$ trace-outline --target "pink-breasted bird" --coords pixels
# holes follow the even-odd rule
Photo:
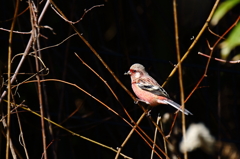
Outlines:
[[[144,66],[140,64],[136,63],[135,62],[130,68],[128,72],[123,75],[130,75],[132,88],[134,92],[139,99],[137,99],[137,100],[145,103],[151,106],[155,106],[161,104],[166,104],[170,105],[179,110],[182,112],[183,112],[183,111],[179,104],[171,100],[168,94],[145,70]],[[184,109],[184,115],[185,113],[186,115],[191,114],[192,116],[192,113],[186,109]]]

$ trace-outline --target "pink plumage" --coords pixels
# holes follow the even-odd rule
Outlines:
[[[152,106],[156,106],[160,104],[166,104],[170,105],[183,112],[183,111],[180,106],[180,105],[175,102],[171,100],[167,92],[150,76],[145,70],[144,66],[140,64],[137,63],[132,65],[127,73],[124,74],[126,75],[130,75],[131,78],[132,88],[137,97],[139,98],[138,101],[144,102],[149,105]],[[191,114],[192,115],[193,114],[186,109],[184,109],[184,114],[189,115],[187,114]]]

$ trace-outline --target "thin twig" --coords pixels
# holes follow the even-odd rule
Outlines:
[[[152,150],[150,159],[153,159],[154,152],[155,144],[156,146],[157,133],[157,131],[158,133],[157,128],[155,128],[154,138],[153,147],[152,145],[153,149]],[[155,123],[159,124],[160,119],[161,121],[161,116],[158,116],[157,118],[157,122]],[[166,156],[167,154],[165,150]],[[164,138],[163,139],[165,142]],[[166,157],[167,159],[167,156]]]
[[[95,71],[88,65],[75,53],[75,54],[82,63],[87,67],[96,75],[98,76],[96,77],[99,77],[104,83],[108,88],[114,96],[118,102],[119,102],[122,107],[124,111],[127,115],[131,121],[131,123],[135,123],[131,116],[130,115],[122,104],[117,96],[112,89],[108,84],[107,81],[106,81]]]
[[[199,81],[198,81],[196,85],[193,89],[189,94],[185,100],[185,104],[188,100],[196,90],[198,87],[199,89],[199,86],[204,78],[207,77],[207,73],[210,62],[211,58],[212,60],[212,55],[215,48],[220,41],[238,22],[240,20],[239,16],[238,19],[232,24],[233,25],[229,27],[225,33],[221,36],[219,38],[214,44],[213,46],[210,46],[209,42],[207,41],[208,46],[210,50],[210,55],[208,56],[208,60],[203,74]],[[172,131],[173,126],[175,123],[175,119],[174,121],[172,124],[171,130],[169,134],[168,135],[169,137]],[[176,114],[175,118],[176,118],[177,114]]]
[[[211,27],[208,27],[208,31],[212,34],[219,38],[224,39],[226,38],[222,37],[219,35],[213,32],[210,28]]]
[[[134,95],[128,90],[116,76],[114,73],[104,61],[96,51],[90,44],[82,35],[77,29],[75,26],[70,23],[70,24],[75,31],[81,39],[88,47],[95,55],[100,61],[104,66],[110,73],[121,87],[131,96],[134,101],[136,101],[136,99]],[[54,6],[59,13],[60,14],[61,14],[65,19],[66,17],[63,13],[56,5],[54,2],[55,1],[50,0],[52,5]]]
[[[168,155],[167,146],[165,138],[163,136],[164,148],[166,155]],[[161,117],[159,120],[160,120],[160,127],[164,133]]]
[[[44,67],[45,68],[47,68],[42,59],[36,54],[29,54],[29,56],[32,56],[38,59]],[[12,63],[15,58],[16,57],[22,55],[21,53],[16,55],[12,58],[11,63]],[[35,50],[38,51],[40,50]]]
[[[13,32],[13,33],[24,34],[31,34],[32,32],[33,31],[26,32],[16,31],[12,31]],[[12,32],[10,31],[12,30],[10,30],[2,28],[0,28],[0,30],[7,31],[8,32]]]
[[[68,114],[68,118],[67,116],[63,121],[61,121],[60,125],[62,125],[64,123],[75,114],[80,110],[80,107],[81,109],[84,104],[84,100],[80,105],[77,105],[77,107],[69,116]]]
[[[214,5],[204,25],[196,37],[193,42],[190,46],[187,51],[181,59],[181,60],[174,68],[171,72],[168,77],[165,81],[162,86],[164,87],[166,84],[176,71],[177,67],[178,69],[179,63],[181,63],[185,60],[188,55],[199,39],[205,30],[207,28],[210,21],[218,5],[220,0],[216,0]]]
[[[53,140],[47,145],[46,149],[47,149],[52,145],[54,140]],[[41,159],[44,157],[44,153],[42,153],[42,155]],[[47,117],[47,119],[48,119],[48,118]]]
[[[165,137],[168,138],[171,136],[171,135],[173,128],[175,124],[178,113],[178,111],[177,111],[174,116],[174,118],[170,128],[170,130],[167,136]]]
[[[180,54],[179,37],[178,30],[178,26],[177,11],[177,7],[176,0],[173,0],[173,4],[174,20],[175,36],[176,49],[178,64],[179,81],[180,90],[181,94],[181,106],[184,113],[185,106],[184,101],[184,91],[182,75],[182,66]],[[186,114],[182,113],[182,128],[183,140],[187,139],[186,138],[186,128],[185,115]],[[184,153],[184,159],[188,159],[188,155],[186,150]]]
[[[104,4],[100,4],[102,5],[95,5],[90,8],[86,10],[85,8],[84,11],[84,12],[81,18],[75,22],[73,22],[69,20],[63,16],[55,9],[53,5],[51,5],[51,7],[56,14],[60,16],[63,20],[71,24],[75,24],[81,21],[87,13],[93,9],[93,8],[100,7],[104,6]]]
[[[137,124],[134,126],[131,125],[130,122],[129,122],[115,111],[110,107],[92,95],[80,87],[75,84],[67,82],[62,80],[56,79],[44,79],[46,80],[42,80],[39,82],[54,81],[61,82],[66,84],[71,85],[77,88],[86,94],[91,97],[98,102],[104,106],[109,110],[118,116],[130,126],[134,129],[131,130],[135,130],[146,143],[151,147],[151,146],[144,138],[137,129],[134,128],[136,128],[138,124]],[[23,84],[35,82],[37,82],[37,80],[32,80],[34,81],[27,81],[24,83],[20,83]],[[144,117],[146,113],[144,112],[142,115],[142,117]],[[164,151],[163,151],[157,146],[158,149],[163,152],[164,155]],[[153,142],[149,137],[148,139],[153,143]],[[141,123],[139,122],[143,119],[139,119],[138,122]],[[13,88],[15,87],[14,85]],[[148,137],[147,135],[146,137]]]
[[[19,137],[19,141],[23,147],[25,152],[26,158],[29,159],[28,150],[27,152],[26,144],[24,139],[22,127],[19,115],[17,108],[20,107],[22,107],[22,105],[24,101],[13,110],[15,110],[18,122],[20,134]],[[13,94],[11,94],[12,96],[13,101],[14,105],[16,105]]]
[[[45,68],[41,69],[40,71],[32,75],[32,76],[29,77],[30,77],[24,80],[25,80],[15,86],[18,86],[21,85],[23,83],[31,79],[31,78],[35,77],[37,74],[41,73],[42,71],[47,70],[48,71],[48,68],[45,69]],[[17,92],[18,89],[15,90],[15,92]],[[16,93],[13,93],[16,94]],[[12,85],[13,86],[13,85]],[[12,88],[13,88],[13,87]]]
[[[233,64],[240,63],[240,60],[233,61],[229,61],[217,58],[213,57],[210,57],[210,56],[200,52],[198,52],[198,54],[204,56],[215,60],[218,61],[225,63],[229,63]]]
[[[186,53],[184,55],[181,60],[175,67],[171,72],[167,79],[163,84],[162,86],[166,86],[165,85],[168,81],[173,75],[176,71],[177,66],[178,68],[179,63],[183,62],[190,52],[199,39],[200,37],[208,26],[209,23],[219,3],[219,0],[216,0],[214,5],[204,25],[193,42],[190,46]],[[186,103],[186,102],[191,96],[195,91],[201,82],[203,80],[200,80],[194,89],[193,89],[184,102]],[[175,116],[174,119],[174,120],[171,126],[171,129],[168,135],[166,136],[169,137],[170,137],[173,127],[175,124],[176,118],[178,114],[179,111],[177,111]],[[203,79],[205,75],[200,79]]]
[[[11,97],[11,65],[12,49],[12,42],[13,32],[16,20],[19,7],[19,2],[20,1],[16,0],[16,5],[15,7],[13,20],[11,26],[9,37],[8,56],[8,89],[7,87],[8,92],[7,99],[9,102],[8,101],[7,112],[8,116],[7,117],[7,125],[6,132],[7,130],[6,141],[7,139],[6,146],[6,159],[9,159],[9,155],[10,141],[10,119],[11,107],[10,103]]]
[[[17,15],[17,17],[21,15],[26,12],[29,8],[29,5],[27,8]],[[0,21],[0,23],[11,21],[12,21],[14,17],[3,21]]]
[[[166,142],[166,143],[168,143],[169,146],[174,146],[169,142],[168,138],[164,135],[164,133],[161,129],[157,124],[156,122],[154,122],[153,118],[151,116],[148,116],[148,117],[154,125],[158,129],[158,131],[162,136]],[[166,154],[164,153],[164,154]],[[176,152],[175,152],[176,153]],[[166,155],[165,156],[166,156]]]
[[[124,118],[115,111],[110,107],[92,95],[80,87],[75,84],[61,80],[57,79],[43,79],[45,80],[41,80],[40,82],[53,81],[60,82],[73,86],[77,88],[95,100],[104,106],[109,110],[114,113],[114,114],[118,116],[131,127],[133,128],[134,126]],[[151,146],[147,141],[141,134],[137,129],[134,129],[145,142],[151,147]],[[141,131],[148,139],[152,144],[153,142],[149,136],[145,133],[144,132],[140,127],[138,127]],[[24,84],[29,83],[36,82],[38,81],[34,80],[32,81],[27,81],[23,83],[21,83],[21,85]],[[19,85],[18,83],[18,85],[11,87],[14,88],[19,86]],[[156,145],[156,146],[161,152],[161,149]],[[144,115],[147,113],[145,112],[142,114]],[[158,130],[160,131],[162,130],[159,130],[159,127]],[[160,132],[162,135],[163,133]],[[150,120],[152,120],[151,118]]]
[[[59,46],[69,39],[70,38],[78,34],[76,33],[75,33],[71,35],[66,38],[59,43],[58,43],[54,45],[49,46],[42,48],[41,48],[35,51],[40,51],[55,47]],[[16,55],[12,58],[12,62],[17,56],[22,56],[20,55],[24,56],[24,53],[20,53]],[[29,52],[29,54],[27,55],[33,56],[37,56],[34,54],[34,50],[33,52]],[[39,60],[40,60],[42,64],[44,64],[41,59],[40,57]]]
[[[44,117],[44,121],[45,120],[62,129],[66,131],[75,136],[77,136],[81,138],[91,142],[95,144],[99,145],[103,147],[111,150],[115,152],[117,152],[117,150],[113,149],[113,148],[100,143],[86,137],[78,134],[60,125],[56,123],[51,120],[47,119],[49,118]],[[27,107],[21,105],[21,106],[19,105],[15,105],[18,107],[22,107],[21,108],[30,112],[33,114],[37,115],[37,116],[41,117],[41,115]],[[131,159],[131,158],[121,153],[121,157],[122,156],[125,158]],[[8,102],[7,100],[6,102]]]
[[[75,31],[81,39],[95,55],[100,61],[109,72],[114,78],[117,82],[129,95],[135,102],[136,100],[136,99],[134,95],[126,88],[114,73],[104,61],[96,51],[90,44],[82,35],[77,29],[75,26],[70,23],[70,24]],[[52,5],[54,6],[59,13],[60,14],[65,18],[67,17],[63,14],[63,13],[56,5],[54,2],[55,1],[50,0]],[[153,121],[151,117],[150,119],[151,121],[158,129],[158,130],[164,138],[164,135],[160,128],[159,127],[154,121],[154,119]],[[170,144],[166,138],[165,138],[168,143]],[[145,112],[146,112],[145,108],[144,111]]]
[[[126,88],[114,73],[104,61],[96,51],[88,42],[77,29],[75,26],[70,23],[70,24],[72,27],[76,32],[82,40],[89,48],[95,55],[100,61],[109,72],[114,78],[117,82],[129,95],[135,102],[136,100],[136,99],[134,95]],[[165,137],[163,133],[159,127],[154,121],[152,118],[150,118],[151,122],[156,126],[158,130],[161,134],[161,136],[162,134],[164,138]],[[62,12],[56,5],[52,0],[51,1],[51,2],[61,15],[65,18],[67,17],[62,13]],[[143,108],[142,108],[144,111],[144,113],[148,111],[147,110]],[[166,138],[165,138],[168,143],[170,144]],[[139,106],[141,105],[139,104],[138,104]]]
[[[11,138],[10,137],[9,143],[10,141],[10,149],[12,154],[12,158],[15,159],[17,159],[17,156],[15,151],[14,150],[14,149]],[[6,129],[8,127],[6,122],[5,118],[3,118],[2,123],[4,128]],[[6,136],[5,135],[3,130],[2,129],[3,132],[2,132],[6,138]],[[2,114],[3,116],[3,113]]]
[[[7,114],[3,116],[2,117],[0,120],[0,122],[2,122],[4,118],[5,119],[8,115]],[[14,107],[11,111],[11,114],[15,111],[18,107]]]
[[[142,120],[143,118],[143,117],[147,114],[143,113],[135,124],[134,126],[129,133],[121,145],[118,149],[118,152],[116,154],[115,159],[118,159],[120,153],[122,149],[130,138],[133,133],[136,129]],[[157,153],[155,152],[157,151],[154,151],[153,147],[150,145],[148,146],[152,147],[152,150],[159,156],[160,159],[162,157]],[[163,151],[160,149],[159,150],[165,155]],[[148,144],[149,144],[146,140],[145,142]],[[154,143],[154,142],[155,141],[151,142]]]
[[[30,13],[32,29],[33,37],[33,49],[35,53],[36,56],[35,57],[36,71],[39,72],[40,68],[38,58],[36,57],[40,56],[40,51],[36,51],[40,49],[39,38],[40,29],[39,26],[38,28],[39,24],[37,21],[37,16],[38,18],[37,12],[37,8],[34,3],[34,2],[29,0],[28,2],[29,2]],[[46,146],[47,148],[46,139],[45,129],[44,116],[44,111],[42,97],[42,90],[41,86],[40,77],[38,73],[36,76],[37,81],[38,95],[39,103],[41,118],[41,129],[42,135],[43,149],[44,159],[47,159],[47,152]]]
[[[135,123],[126,110],[123,106],[121,106],[125,109],[124,110],[130,119],[135,125],[134,126],[128,135],[125,140],[120,147],[119,149],[118,147],[118,151],[115,157],[116,158],[118,158],[119,154],[120,154],[121,150],[125,145],[127,141],[128,141],[130,137],[137,127],[139,128],[141,132],[143,132],[138,126],[141,121],[145,115],[145,113],[143,113],[141,117],[139,119],[137,123]],[[114,92],[104,79],[99,75],[88,65],[75,53],[75,54],[84,65],[86,66],[95,74],[105,83],[112,93],[118,102],[122,105],[118,98]],[[150,139],[148,136],[148,134],[147,136],[144,132],[144,135]],[[145,143],[149,144],[148,142]],[[161,149],[160,150],[161,152]]]
[[[31,36],[26,47],[23,55],[14,73],[14,74],[11,79],[11,83],[13,83],[14,82],[21,67],[27,55],[28,54],[32,44],[33,38],[32,33]],[[47,9],[50,3],[50,0],[47,0],[45,5],[38,19],[38,23],[40,23],[42,19],[44,14],[46,13],[46,9]],[[6,89],[2,94],[0,98],[0,104],[7,93]]]
[[[129,114],[122,104],[117,96],[112,89],[108,84],[107,81],[106,81],[95,71],[88,65],[75,53],[75,54],[83,64],[87,67],[102,80],[112,93],[116,99],[120,104],[131,121],[131,123],[134,123],[134,126],[128,136],[120,147],[119,149],[118,147],[118,151],[115,158],[118,158],[119,154],[120,154],[121,150],[129,139],[132,134],[135,130],[135,128],[137,128],[140,122],[143,119],[144,115],[145,117],[144,112],[138,121],[138,123],[135,123],[134,121]],[[145,133],[143,134],[149,138],[148,135],[146,135]],[[141,132],[143,132],[142,129],[139,128]],[[147,144],[149,143],[145,140]]]
[[[208,69],[210,62],[213,52],[213,51],[218,44],[225,35],[229,32],[231,31],[229,30],[233,30],[231,29],[237,25],[239,20],[240,20],[239,16],[236,21],[226,30],[228,31],[225,31],[223,35],[216,41],[212,47],[210,47],[210,53],[206,66],[204,74],[205,77],[207,74]]]

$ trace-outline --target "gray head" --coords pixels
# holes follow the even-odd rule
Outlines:
[[[127,73],[123,74],[125,75],[129,75],[133,78],[138,78],[145,74],[149,74],[145,71],[145,67],[142,65],[138,63],[136,63],[132,65]]]

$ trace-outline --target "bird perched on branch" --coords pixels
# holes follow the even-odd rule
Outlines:
[[[125,75],[130,75],[131,79],[132,88],[134,92],[139,99],[137,99],[137,100],[145,103],[151,106],[155,106],[161,104],[166,104],[170,105],[179,110],[182,112],[183,112],[183,111],[180,105],[175,102],[171,100],[168,94],[145,70],[144,66],[140,64],[136,63],[130,67],[129,71],[124,74]],[[191,114],[192,116],[192,113],[186,109],[184,109],[184,115],[185,113],[186,115]]]

